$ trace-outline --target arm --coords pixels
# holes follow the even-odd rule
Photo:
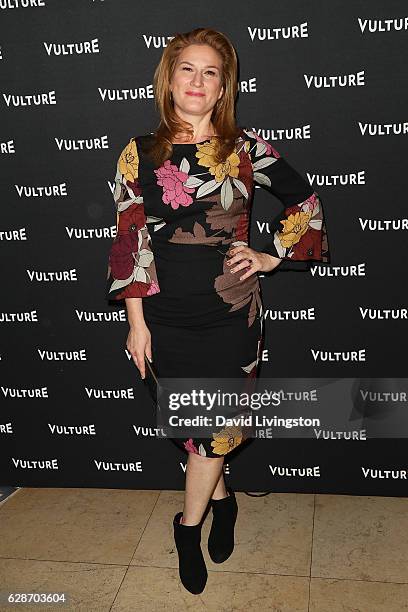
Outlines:
[[[142,299],[159,292],[159,288],[153,252],[151,248],[151,238],[147,228],[142,195],[138,180],[139,159],[136,140],[132,138],[119,156],[115,181],[114,200],[116,208],[116,236],[110,248],[106,291],[108,301],[125,300],[130,329],[127,340],[127,347],[142,377],[145,377],[144,354],[152,360],[151,335],[144,319]]]
[[[330,259],[325,221],[321,198],[298,172],[268,143],[251,130],[244,128],[244,138],[250,143],[246,146],[250,155],[253,171],[254,182],[266,189],[278,198],[283,205],[283,209],[279,215],[269,223],[271,238],[260,251],[283,260],[278,266],[278,270],[308,270],[310,262],[314,261],[328,263]]]
[[[108,301],[115,301],[127,298],[145,298],[160,291],[153,252],[151,246],[151,238],[146,223],[143,198],[138,179],[139,159],[136,138],[132,138],[122,151],[118,159],[115,180],[114,200],[116,209],[116,236],[111,246],[108,265],[106,297]]]

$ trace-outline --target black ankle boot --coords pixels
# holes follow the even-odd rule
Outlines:
[[[234,492],[229,486],[226,491],[229,492],[229,496],[219,500],[210,500],[213,512],[213,520],[208,539],[208,552],[213,562],[217,563],[221,563],[228,559],[234,549],[234,529],[238,511],[238,507]]]
[[[193,526],[181,524],[179,522],[184,512],[180,512],[175,515],[173,522],[174,530],[174,537],[179,558],[179,574],[181,582],[187,590],[194,594],[199,594],[204,590],[207,579],[207,570],[200,545],[201,541],[201,535],[202,519],[199,524]]]

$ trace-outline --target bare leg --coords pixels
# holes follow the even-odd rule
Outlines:
[[[222,470],[218,481],[213,493],[211,497],[211,499],[215,500],[222,499],[226,497],[227,497],[227,493],[225,483],[223,470]]]
[[[195,453],[189,453],[188,457],[186,473],[186,481],[183,516],[181,522],[186,525],[197,525],[201,520],[210,498],[219,480],[224,460],[224,457],[216,458],[204,457]]]

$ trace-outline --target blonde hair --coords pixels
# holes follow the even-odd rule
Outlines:
[[[171,157],[173,148],[172,141],[179,132],[188,132],[193,138],[194,132],[192,124],[181,119],[175,112],[171,98],[170,83],[178,58],[183,49],[192,44],[209,45],[220,54],[222,65],[221,76],[223,89],[223,94],[214,106],[211,118],[217,136],[213,137],[216,143],[215,148],[215,163],[223,163],[227,157],[231,154],[240,131],[236,124],[235,115],[235,99],[238,91],[237,74],[238,70],[236,51],[227,36],[216,30],[205,28],[197,28],[189,32],[183,33],[177,33],[164,50],[162,56],[154,74],[153,84],[155,99],[155,104],[160,116],[160,122],[154,133],[152,144],[149,148],[149,154],[154,163],[158,166]]]

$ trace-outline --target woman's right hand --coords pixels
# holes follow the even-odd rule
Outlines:
[[[151,333],[147,326],[144,322],[139,321],[136,325],[131,325],[129,331],[126,345],[128,350],[131,354],[134,362],[140,373],[142,379],[145,379],[145,362],[144,357],[145,353],[150,360],[152,359],[151,340]]]

